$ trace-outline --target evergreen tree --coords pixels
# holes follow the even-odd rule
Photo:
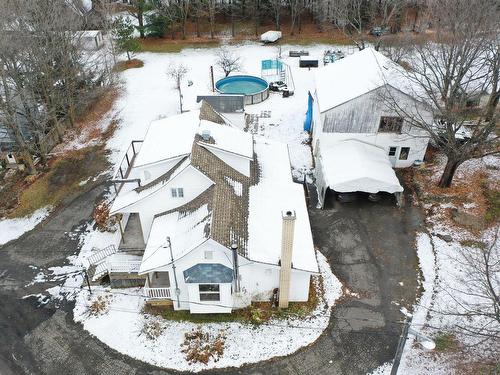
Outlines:
[[[115,22],[113,30],[113,35],[116,40],[118,49],[122,52],[126,52],[128,60],[130,60],[134,53],[140,50],[140,45],[137,39],[133,35],[135,28],[129,19],[122,17],[118,17]]]

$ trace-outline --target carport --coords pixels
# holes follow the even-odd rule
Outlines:
[[[338,193],[359,192],[373,193],[384,192],[394,194],[399,205],[403,190],[389,160],[388,155],[383,148],[354,139],[339,141],[328,148],[320,148],[316,163],[316,183],[318,188],[319,204],[324,207],[326,192],[328,188]]]

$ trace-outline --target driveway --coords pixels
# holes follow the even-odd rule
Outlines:
[[[364,202],[331,205],[325,210],[310,209],[310,215],[316,246],[328,259],[335,273],[352,294],[341,301],[334,310],[329,327],[315,343],[293,355],[237,369],[217,370],[210,373],[243,374],[364,374],[393,358],[401,326],[400,305],[411,306],[415,298],[417,286],[417,258],[413,246],[415,230],[421,225],[418,209],[410,207],[398,209],[391,202],[383,201],[378,203]],[[65,264],[67,256],[78,252],[78,239],[73,233],[81,229],[90,217],[93,205],[105,188],[95,185],[78,197],[68,202],[39,227],[19,239],[0,248],[0,374],[174,374],[132,359],[110,349],[72,321],[72,304],[68,303],[56,306],[52,303],[39,307],[35,298],[21,299],[24,295],[40,292],[53,285],[42,283],[26,287],[38,271],[31,266],[46,268]]]

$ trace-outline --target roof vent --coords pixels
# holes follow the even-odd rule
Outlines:
[[[202,131],[201,136],[203,140],[208,142],[210,139],[211,133],[210,135],[210,130],[205,130],[207,129],[203,130]]]

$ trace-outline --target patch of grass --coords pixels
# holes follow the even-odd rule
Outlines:
[[[458,342],[455,337],[454,334],[445,332],[441,332],[437,335],[439,336],[434,337],[434,342],[436,343],[436,347],[435,349],[437,352],[454,351],[458,349]]]
[[[460,241],[460,244],[465,247],[471,247],[481,249],[485,249],[487,245],[484,242],[480,241],[473,240],[467,239],[468,240],[464,240]]]
[[[487,205],[485,216],[485,220],[489,223],[492,223],[498,221],[500,214],[500,190],[490,189],[489,186],[484,182],[483,187],[484,195],[486,199]]]
[[[181,51],[186,48],[212,48],[220,46],[220,41],[216,39],[203,39],[179,40],[175,40],[164,38],[147,38],[139,40],[140,45],[142,53],[143,52],[170,53],[176,53]]]
[[[22,217],[30,214],[40,208],[50,205],[55,207],[61,203],[63,199],[83,188],[79,184],[80,181],[87,179],[104,169],[107,164],[102,146],[95,146],[71,152],[63,156],[55,158],[50,161],[46,171],[37,176],[36,180],[21,193],[17,207],[9,214],[9,217]]]
[[[114,71],[119,72],[129,69],[138,68],[140,68],[144,66],[144,62],[142,60],[138,59],[130,59],[132,60],[121,61],[117,62],[114,67]]]

